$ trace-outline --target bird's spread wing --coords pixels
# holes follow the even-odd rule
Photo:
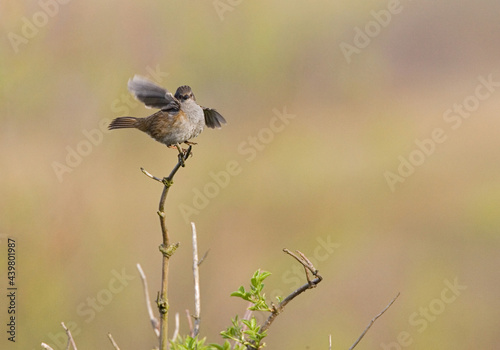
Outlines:
[[[226,121],[222,115],[220,114],[214,109],[203,107],[202,108],[204,113],[205,121],[206,126],[210,128],[221,128],[221,125],[226,123]]]
[[[150,108],[157,108],[166,111],[176,111],[180,110],[180,102],[169,92],[165,89],[157,85],[145,78],[137,75],[128,81],[128,89],[136,98]]]

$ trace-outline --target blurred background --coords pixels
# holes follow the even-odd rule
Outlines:
[[[135,130],[106,131],[110,119],[123,115],[146,116],[153,113],[128,95],[127,82],[135,73],[146,76],[172,91],[184,83],[192,86],[199,104],[217,109],[229,122],[220,130],[207,130],[195,140],[194,155],[177,175],[166,202],[167,220],[173,242],[182,243],[171,262],[169,295],[171,316],[180,312],[181,334],[189,331],[185,309],[194,310],[191,264],[191,220],[197,224],[200,255],[210,250],[201,267],[202,316],[201,334],[209,342],[222,343],[219,332],[229,326],[231,317],[244,314],[246,303],[229,295],[241,285],[248,286],[251,275],[259,268],[274,273],[266,280],[267,297],[286,296],[305,281],[302,268],[281,249],[300,250],[312,259],[325,281],[293,301],[271,327],[266,343],[269,349],[328,349],[328,334],[332,335],[333,349],[346,349],[399,291],[401,297],[371,329],[356,349],[494,349],[500,341],[499,256],[500,240],[500,139],[499,2],[408,1],[322,2],[181,1],[103,2],[93,1],[1,2],[0,14],[3,32],[0,51],[1,107],[1,199],[0,223],[2,294],[6,294],[6,238],[14,238],[17,246],[17,343],[7,342],[5,330],[8,320],[6,296],[1,298],[2,348],[39,349],[42,340],[56,349],[64,349],[66,340],[60,321],[70,326],[80,349],[110,349],[107,333],[111,332],[122,349],[151,349],[157,344],[149,323],[136,263],[140,263],[148,276],[151,296],[155,300],[161,276],[161,234],[156,211],[163,186],[141,174],[140,166],[159,177],[167,176],[176,162],[176,153]]]

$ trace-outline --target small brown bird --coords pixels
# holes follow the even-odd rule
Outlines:
[[[161,110],[145,118],[139,118],[127,116],[114,119],[109,126],[109,130],[125,128],[136,128],[146,133],[159,142],[168,146],[166,147],[177,148],[181,154],[180,144],[183,143],[190,145],[195,143],[187,141],[201,134],[205,126],[212,128],[220,128],[226,121],[223,116],[213,109],[202,107],[197,104],[194,94],[189,86],[180,86],[174,96],[165,89],[140,76],[137,75],[128,81],[128,89],[137,99],[145,104],[147,108],[157,108]]]

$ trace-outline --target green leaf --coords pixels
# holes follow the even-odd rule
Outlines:
[[[211,345],[208,346],[204,345],[205,339],[205,338],[198,340],[197,337],[193,338],[189,336],[184,337],[186,338],[179,337],[173,342],[172,342],[170,346],[171,350],[209,350],[211,349]]]

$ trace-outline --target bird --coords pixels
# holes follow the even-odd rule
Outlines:
[[[155,108],[160,110],[145,118],[140,118],[128,116],[120,117],[113,120],[108,127],[109,130],[129,128],[134,128],[146,133],[154,139],[170,148],[177,148],[180,154],[187,151],[181,148],[180,144],[195,145],[197,144],[189,141],[199,135],[205,127],[218,129],[227,122],[222,115],[214,109],[209,108],[198,105],[191,87],[187,85],[179,86],[173,95],[166,89],[139,75],[135,75],[128,83],[128,90],[136,99],[145,104],[146,108]]]

